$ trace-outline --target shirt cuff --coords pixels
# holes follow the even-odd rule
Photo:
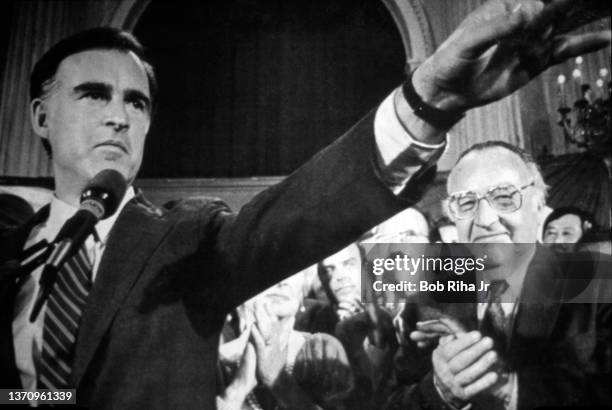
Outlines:
[[[394,102],[394,94],[400,90],[396,89],[381,104],[377,110],[374,122],[375,139],[378,151],[378,165],[383,179],[394,193],[398,194],[403,190],[411,176],[423,168],[427,168],[434,164],[444,152],[447,144],[446,140],[439,144],[427,144],[417,140],[402,124],[396,112]]]
[[[463,407],[459,407],[454,405],[445,399],[438,384],[435,376],[433,376],[433,384],[439,396],[444,402],[451,410],[469,410],[472,408],[472,404],[470,403],[465,404]]]

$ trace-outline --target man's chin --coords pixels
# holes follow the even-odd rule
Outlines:
[[[126,164],[121,161],[101,161],[96,164],[94,168],[92,166],[93,174],[91,178],[101,171],[111,169],[119,172],[130,185],[131,181],[132,183],[135,176],[130,166]]]
[[[360,300],[361,296],[360,294],[355,291],[352,291],[348,292],[343,292],[336,294],[336,297],[339,302],[344,302],[351,303],[351,304],[355,302],[355,300]]]
[[[557,244],[552,246],[552,248],[555,252],[560,253],[572,253],[574,250],[575,244]]]

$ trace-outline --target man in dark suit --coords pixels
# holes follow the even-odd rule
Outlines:
[[[156,208],[131,187],[140,165],[155,100],[155,76],[139,45],[131,35],[103,28],[78,34],[57,44],[38,62],[31,77],[32,125],[51,151],[55,181],[55,197],[50,205],[2,243],[2,260],[9,260],[40,239],[52,239],[79,203],[79,197],[87,182],[102,169],[116,169],[131,185],[115,214],[97,224],[95,232],[56,283],[41,313],[33,323],[27,320],[38,291],[39,269],[24,281],[4,280],[0,290],[0,386],[8,388],[76,388],[79,404],[96,408],[214,408],[217,341],[226,311],[276,282],[342,248],[377,223],[413,204],[434,174],[432,164],[444,148],[444,133],[470,108],[507,96],[551,64],[609,44],[609,34],[566,36],[563,30],[554,31],[550,13],[565,3],[556,1],[542,9],[540,2],[492,1],[476,11],[442,48],[415,71],[403,87],[394,91],[377,110],[279,185],[260,194],[235,216],[221,201],[185,201],[168,210]],[[522,32],[542,34],[540,41],[523,42]]]
[[[536,244],[539,215],[544,205],[546,187],[534,161],[521,150],[505,143],[493,141],[474,145],[460,157],[448,178],[449,210],[456,223],[460,242],[478,244],[470,247],[480,256],[487,255],[484,271],[465,281],[470,283],[484,281],[489,285],[488,297],[459,300],[460,294],[443,299],[433,294],[418,299],[420,304],[409,303],[402,314],[403,324],[411,340],[404,344],[396,360],[396,378],[400,385],[387,407],[391,409],[453,409],[467,407],[485,410],[529,410],[543,406],[609,406],[612,402],[609,390],[611,379],[611,288],[609,280],[598,278],[591,262],[586,259],[560,262],[555,254]],[[600,281],[598,286],[590,286],[590,280]]]

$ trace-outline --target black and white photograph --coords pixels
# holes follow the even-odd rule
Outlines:
[[[5,0],[0,3],[0,408],[264,410],[600,410],[612,408],[612,205],[611,5],[601,0]]]

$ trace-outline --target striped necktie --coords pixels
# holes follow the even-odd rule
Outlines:
[[[75,256],[69,259],[60,270],[56,281],[47,301],[43,330],[43,345],[38,374],[38,387],[51,390],[69,388],[68,383],[71,372],[75,346],[81,317],[92,283],[91,277],[92,271],[92,265],[87,255],[85,246],[82,246]]]

